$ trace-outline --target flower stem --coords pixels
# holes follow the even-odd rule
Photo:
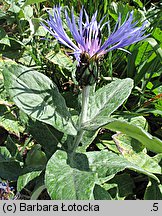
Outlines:
[[[84,86],[82,90],[82,106],[80,118],[79,123],[78,132],[74,140],[73,147],[73,151],[75,151],[79,144],[81,140],[84,133],[84,129],[83,131],[82,126],[87,120],[87,116],[88,110],[89,98],[90,86],[88,85],[86,86]]]
[[[80,126],[81,128],[82,124],[84,124],[87,120],[88,107],[89,101],[89,96],[90,86],[88,85],[89,86],[84,86],[82,92],[82,107],[80,121]]]

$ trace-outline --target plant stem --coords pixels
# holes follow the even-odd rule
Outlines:
[[[84,124],[87,120],[88,107],[89,101],[89,96],[90,86],[84,86],[82,92],[82,107],[80,121],[80,125],[79,125],[81,128],[82,124]]]
[[[84,133],[84,129],[83,131],[82,126],[87,120],[87,116],[88,110],[89,98],[90,86],[88,85],[86,86],[84,86],[82,90],[82,106],[80,118],[79,123],[78,132],[74,140],[73,147],[73,151],[75,151],[81,140]]]

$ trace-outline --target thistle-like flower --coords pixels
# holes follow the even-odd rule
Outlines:
[[[99,58],[108,52],[116,49],[120,49],[124,50],[123,47],[130,45],[134,43],[142,40],[148,36],[144,36],[146,23],[145,21],[141,27],[137,27],[137,22],[133,22],[133,12],[127,15],[127,17],[123,24],[121,24],[121,14],[119,14],[118,20],[113,31],[103,43],[101,32],[106,23],[109,27],[109,22],[103,23],[104,17],[97,23],[97,10],[94,14],[91,19],[91,21],[89,17],[85,10],[81,9],[79,17],[77,21],[76,20],[73,9],[72,8],[71,14],[71,18],[70,18],[66,9],[65,10],[65,20],[73,38],[73,41],[64,30],[63,23],[61,17],[61,7],[53,7],[53,14],[49,14],[49,20],[45,20],[42,24],[46,30],[58,40],[58,41],[71,49],[78,63],[79,68],[85,67],[86,69],[89,65],[89,63],[93,60],[97,61]],[[83,20],[83,14],[85,18],[85,23]]]

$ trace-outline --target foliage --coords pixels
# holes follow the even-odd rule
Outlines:
[[[7,182],[15,188],[14,194],[19,193],[23,199],[78,199],[82,200],[93,199],[119,200],[132,199],[140,199],[151,200],[162,199],[162,81],[162,23],[161,4],[159,0],[154,4],[149,1],[134,0],[130,2],[126,0],[116,1],[104,0],[102,5],[99,0],[95,1],[84,0],[71,2],[67,1],[29,0],[4,0],[0,5],[0,120],[0,178]],[[83,102],[82,90],[78,86],[75,78],[76,64],[66,48],[62,46],[44,30],[40,24],[41,20],[47,17],[46,9],[58,3],[63,7],[74,7],[74,11],[78,12],[83,4],[91,16],[97,8],[99,19],[105,14],[113,29],[120,11],[124,20],[128,12],[134,10],[135,20],[142,22],[148,20],[147,32],[150,36],[142,42],[134,44],[127,48],[132,54],[125,53],[119,50],[107,53],[105,57],[99,63],[101,73],[100,78],[95,86],[91,86],[89,90],[88,120],[79,126],[79,122],[81,117]],[[102,35],[105,39],[109,33],[106,28]],[[74,145],[80,135],[78,147]],[[69,35],[69,30],[65,27]]]

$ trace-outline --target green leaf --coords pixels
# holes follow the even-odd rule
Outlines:
[[[133,80],[132,80],[129,78],[121,80],[120,79],[116,80],[105,86],[104,86],[95,92],[94,96],[91,96],[90,99],[88,113],[88,121],[93,124],[94,122],[94,125],[97,121],[98,127],[100,126],[102,126],[110,121],[111,120],[106,117],[109,117],[114,111],[118,109],[118,107],[122,105],[123,103],[129,96],[133,87]]]
[[[5,37],[0,40],[0,44],[5,44],[6,45],[11,46],[10,40],[9,39],[7,34]]]
[[[45,188],[46,190],[45,185],[42,185],[38,187],[33,193],[30,199],[31,200],[37,200],[40,195],[43,191]]]
[[[148,124],[146,120],[143,116],[136,116],[130,113],[131,114],[127,113],[123,113],[119,115],[114,115],[113,117],[118,119],[120,120],[124,120],[132,124],[140,127],[146,130],[147,132],[148,128]]]
[[[121,13],[122,15],[122,22],[124,22],[124,20],[127,16],[127,15],[132,9],[130,5],[122,2],[122,1],[117,2],[113,1],[111,1],[109,8],[109,15],[112,16],[112,17],[116,22],[118,18],[118,14]],[[135,13],[133,14],[136,14],[136,10]]]
[[[16,179],[20,176],[18,175],[21,175],[22,170],[19,163],[15,161],[7,161],[5,162],[0,162],[0,171],[1,169],[0,176],[1,178],[9,180],[18,180]]]
[[[122,154],[127,160],[140,167],[152,173],[161,174],[161,168],[157,161],[154,158],[147,155],[146,149],[144,147],[140,142],[127,136],[123,134],[116,134],[114,140],[117,144]]]
[[[133,0],[133,2],[137,3],[139,7],[143,8],[143,3],[139,0]]]
[[[135,186],[131,176],[129,174],[125,173],[121,174],[119,174],[117,175],[109,181],[103,184],[103,188],[108,191],[108,192],[114,200],[123,200],[134,193],[133,188],[134,190]]]
[[[137,56],[135,60],[135,65],[137,66],[141,66],[141,64],[147,60],[148,60],[148,59],[152,54],[152,47],[145,41],[143,41],[142,45],[141,43],[139,47],[138,48],[137,46],[138,50]],[[134,48],[134,47],[132,44],[133,48]],[[135,47],[136,49],[136,46]]]
[[[26,5],[23,9],[24,16],[25,20],[28,20],[29,24],[30,24],[32,16],[33,16],[33,9],[29,4],[27,7]]]
[[[40,26],[40,19],[39,22],[39,27],[38,24],[38,19],[37,18],[33,18],[32,20],[31,18],[31,26],[30,26],[32,33],[35,32],[34,35],[37,36],[45,37],[46,36],[46,32],[43,26]]]
[[[103,126],[108,124],[109,123],[113,122],[117,119],[115,119],[111,117],[103,116],[100,117],[99,115],[95,120],[95,118],[91,121],[85,122],[83,126],[83,129],[89,131],[95,131]]]
[[[155,72],[153,71],[158,71],[160,66],[161,66],[159,59],[155,54],[155,57],[149,61],[150,60],[145,60],[144,62],[140,64],[138,71],[139,72],[135,75],[134,80],[136,86],[145,76],[147,72],[148,75],[149,74]]]
[[[156,137],[153,136],[146,131],[142,128],[138,126],[132,124],[128,122],[120,120],[114,120],[114,121],[105,126],[104,127],[110,130],[114,131],[118,131],[123,133],[137,140],[146,146],[146,148],[154,152],[158,153],[162,153],[162,141]]]
[[[11,5],[10,3],[10,8],[7,10],[14,13],[19,13],[20,9],[20,7],[16,5],[16,2],[12,1]]]
[[[160,28],[156,27],[152,33],[152,35],[156,40],[160,42],[161,45],[162,42],[162,36],[161,38],[162,34],[162,30]]]
[[[46,169],[45,178],[45,184],[47,188],[47,190],[49,194],[53,200],[88,200],[93,199],[93,189],[95,184],[96,176],[93,172],[87,170],[86,165],[84,166],[84,164],[81,171],[81,169],[77,169],[76,164],[72,164],[75,166],[73,167],[68,164],[67,163],[68,157],[67,153],[62,151],[58,150],[51,158],[48,162]],[[82,163],[83,164],[84,162],[81,156],[81,157],[77,158],[78,164]]]
[[[135,76],[136,72],[135,60],[137,56],[139,50],[138,49],[139,48],[137,48],[132,51],[131,49],[131,55],[128,55],[127,60],[128,58],[127,62],[128,60],[127,67],[127,77],[133,78]]]
[[[74,65],[71,59],[62,52],[61,51],[54,53],[56,52],[52,51],[46,55],[46,58],[53,63],[61,67],[62,68],[64,68],[70,71],[73,71],[73,67]]]
[[[45,1],[47,0],[26,0],[23,6],[24,7],[28,5],[35,4],[36,3],[40,3]]]
[[[89,162],[89,166],[92,171],[97,173],[99,178],[103,181],[104,178],[106,182],[107,180],[107,178],[105,177],[117,174],[119,172],[124,170],[125,169],[129,169],[146,175],[158,181],[159,181],[157,177],[153,174],[142,168],[128,161],[127,159],[120,155],[119,156],[116,154],[112,152],[106,151],[94,151],[90,152],[87,152],[86,154],[88,158]]]
[[[162,49],[155,39],[153,38],[146,38],[145,41],[147,41],[152,47],[155,52],[159,58],[160,62],[162,62]]]
[[[21,155],[19,150],[18,149],[17,145],[16,144],[13,140],[9,134],[6,141],[6,146],[10,153],[13,158],[17,160],[22,162],[23,160],[22,155]]]
[[[25,67],[14,63],[9,61],[8,64],[3,67],[3,73],[5,82],[5,86],[8,92],[13,99],[17,106],[21,109],[27,114],[34,118],[51,125],[60,131],[72,135],[76,135],[76,130],[74,126],[69,112],[64,99],[59,92],[56,85],[46,76],[30,68]]]
[[[34,171],[36,172],[32,172],[22,175],[23,176],[19,176],[17,183],[17,189],[19,192],[31,181],[35,178],[40,175],[41,171]]]
[[[29,18],[30,30],[31,30],[31,34],[34,34],[34,36],[41,36],[45,37],[46,36],[46,32],[44,28],[42,27],[44,26],[40,26],[40,19],[38,18],[31,18],[30,20]]]
[[[94,190],[94,199],[97,200],[112,200],[112,199],[109,193],[103,188],[99,185],[95,185]]]
[[[82,142],[82,146],[79,146],[79,151],[82,150],[82,151],[86,151],[86,150],[96,137],[98,133],[98,129],[97,131],[85,131],[82,137],[81,144]]]
[[[7,148],[5,147],[0,147],[0,162],[10,161],[11,155]]]
[[[23,129],[19,124],[16,118],[11,112],[9,108],[6,108],[8,107],[4,105],[0,105],[0,126],[6,129],[7,131],[16,135],[20,135],[18,134],[23,131]],[[5,105],[5,102],[4,103]]]
[[[151,179],[149,182],[144,195],[144,200],[162,200],[162,184],[158,184],[155,180]]]
[[[120,198],[125,197],[126,197],[131,194],[133,194],[133,190],[135,187],[133,180],[130,176],[129,174],[125,173],[123,174],[117,175],[107,183],[110,184],[117,184],[118,190],[118,195]]]
[[[6,140],[8,136],[8,132],[2,127],[0,127],[0,145],[1,147],[2,143],[3,145]]]
[[[22,170],[20,166],[19,162],[11,160],[11,156],[9,152],[6,147],[0,147],[0,178],[6,179],[9,180],[15,180],[17,179],[19,175],[21,175]]]
[[[35,144],[37,145],[34,145],[28,153],[26,158],[25,162],[28,168],[39,169],[43,169],[45,166],[47,162],[47,158],[44,152],[42,151],[41,150],[41,146],[39,144]]]
[[[53,153],[57,150],[57,146],[60,144],[61,140],[62,136],[63,138],[63,133],[62,133],[58,131],[54,128],[51,126],[41,122],[37,121],[33,122],[35,121],[30,120],[29,123],[29,128],[28,128],[30,133],[33,137],[43,148],[48,157],[51,157]]]
[[[9,40],[7,35],[4,29],[5,28],[0,27],[0,44],[4,44],[10,46],[10,40]]]

